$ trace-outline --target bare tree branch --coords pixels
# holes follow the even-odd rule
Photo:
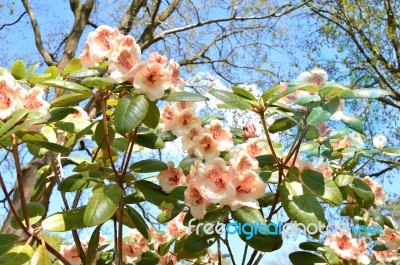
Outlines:
[[[119,29],[122,34],[128,34],[130,31],[132,27],[135,16],[136,17],[139,12],[141,8],[145,6],[147,1],[145,0],[132,0],[130,7],[126,10],[125,14],[119,25]]]
[[[4,24],[0,27],[0,31],[4,28],[8,26],[10,26],[14,25],[20,21],[25,14],[27,14],[27,11],[24,12],[18,17],[16,21],[10,23],[6,23]]]

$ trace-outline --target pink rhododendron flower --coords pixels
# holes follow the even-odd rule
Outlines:
[[[50,105],[49,103],[42,99],[44,92],[42,88],[35,86],[26,94],[26,96],[24,104],[24,108],[28,110],[40,112],[43,119],[49,119],[50,117],[49,111]]]
[[[218,157],[216,157],[203,164],[200,163],[195,174],[192,174],[191,182],[196,188],[199,192],[203,198],[212,203],[217,203],[224,199],[231,199],[234,192],[233,186],[231,184],[232,180],[225,160]]]
[[[86,111],[82,109],[82,108],[78,106],[74,106],[73,108],[77,110],[77,112],[69,115],[64,119],[77,119],[85,121],[90,121],[90,118]]]
[[[85,44],[84,50],[80,56],[82,64],[86,67],[94,67],[98,66],[101,62],[110,57],[112,50],[113,46],[113,42],[120,34],[118,28],[112,28],[108,26],[102,25],[97,28],[94,32],[90,32],[86,43]]]
[[[115,42],[115,46],[112,51],[109,61],[109,65],[108,69],[110,73],[110,77],[118,82],[122,82],[126,81],[133,82],[134,77],[143,65],[141,62],[141,51],[139,46],[136,42],[133,37],[129,35],[125,36],[121,34],[121,35],[116,38]]]
[[[355,260],[362,264],[369,264],[370,260],[367,256],[367,246],[364,238],[360,240],[352,239],[351,234],[347,233],[343,234],[344,233],[337,233],[333,234],[329,234],[325,240],[324,244],[328,246],[341,258],[345,260]]]
[[[195,156],[201,159],[205,159],[207,161],[219,156],[221,151],[217,148],[219,147],[218,142],[214,139],[212,135],[208,133],[203,133],[200,135],[195,137],[194,140],[195,143],[193,147],[194,152]]]
[[[204,198],[202,196],[198,190],[193,186],[189,184],[189,187],[185,190],[184,195],[185,199],[184,202],[189,208],[190,206],[190,211],[194,218],[199,219],[203,219],[207,208],[210,203]]]
[[[256,172],[257,173],[259,173],[260,169],[259,168],[258,162],[257,160],[246,153],[242,151],[240,151],[234,158],[230,159],[230,164],[232,168],[235,172],[241,173],[245,171],[246,170],[252,170]]]
[[[240,149],[248,154],[253,158],[254,158],[261,155],[270,154],[269,148],[267,142],[258,138],[252,138],[240,146]]]
[[[372,260],[374,261],[378,261],[379,263],[377,264],[381,265],[384,265],[390,262],[392,262],[398,260],[399,257],[398,252],[397,250],[386,250],[384,251],[372,251]]]
[[[255,123],[247,122],[245,126],[243,126],[244,135],[244,139],[247,140],[247,139],[257,137],[257,133],[256,126],[253,124]]]
[[[168,231],[171,236],[176,236],[179,238],[180,238],[187,234],[188,229],[183,223],[186,213],[182,212],[180,214],[171,221],[168,224]]]
[[[181,92],[184,90],[185,84],[185,80],[184,80],[179,76],[180,74],[180,65],[173,60],[175,59],[170,59],[169,63],[168,64],[168,70],[170,73],[172,78],[171,83],[171,91],[174,92]]]
[[[122,259],[124,263],[129,264],[133,264],[141,261],[141,257],[143,253],[143,252],[140,246],[137,244],[133,242],[124,242],[123,240],[122,245]]]
[[[379,240],[384,243],[387,249],[392,250],[398,250],[396,249],[400,248],[400,232],[394,229],[388,227],[385,227],[384,231],[383,229],[383,234],[380,235]]]
[[[13,76],[6,72],[0,77],[0,120],[4,120],[8,118],[12,113],[14,111],[20,108],[22,108],[24,100],[25,100],[26,92],[19,83],[17,83]]]
[[[136,92],[146,94],[152,102],[159,99],[164,95],[164,91],[170,87],[171,81],[171,76],[170,72],[164,69],[163,65],[155,61],[153,62],[149,61],[142,67],[140,69],[135,76],[133,84]]]
[[[157,62],[158,64],[165,65],[167,63],[168,59],[167,57],[156,52],[151,52],[153,53],[150,53],[148,57],[148,61],[151,63],[153,62]]]
[[[186,183],[186,178],[181,168],[175,168],[174,164],[172,161],[168,162],[168,169],[166,170],[161,171],[157,177],[161,187],[164,191],[168,193],[178,186],[183,185]]]
[[[182,136],[188,133],[192,127],[201,125],[201,119],[197,116],[195,114],[193,110],[189,109],[185,109],[175,113],[174,119],[174,123],[171,129],[171,131],[174,135],[178,136]]]
[[[183,135],[182,138],[182,148],[185,150],[187,150],[188,154],[193,154],[194,152],[194,147],[196,143],[194,140],[195,138],[205,132],[203,127],[199,125],[194,125],[196,126],[191,127],[187,134]]]
[[[383,189],[381,185],[377,183],[372,179],[370,177],[366,176],[367,177],[361,178],[362,181],[368,185],[371,189],[375,196],[374,204],[379,207],[383,205],[386,197],[386,193]]]
[[[234,196],[229,198],[225,197],[220,203],[223,205],[229,205],[232,210],[235,210],[241,207],[246,206],[258,209],[259,205],[257,199],[262,197],[265,193],[266,183],[259,177],[257,173],[252,170],[248,169],[240,173],[238,172],[232,172],[230,173],[237,176],[232,177],[232,183],[234,187],[236,192]]]
[[[80,265],[82,264],[79,256],[78,251],[75,244],[70,244],[72,245],[61,245],[60,248],[60,253],[67,261],[71,263],[71,265]]]
[[[167,265],[176,264],[177,260],[177,257],[171,253],[169,252],[164,255],[165,256],[160,257],[160,261],[159,261],[158,265]]]
[[[229,128],[227,129],[224,128],[222,122],[218,120],[212,120],[210,124],[205,126],[204,129],[205,127],[206,132],[210,133],[214,139],[218,144],[218,149],[221,151],[230,151],[233,146],[232,135],[229,130]]]
[[[328,77],[327,73],[323,70],[319,68],[315,68],[308,72],[304,72],[299,75],[295,81],[307,83],[311,83],[317,86],[322,87],[326,84]]]
[[[324,122],[320,124],[315,127],[317,128],[319,132],[322,137],[325,137],[329,135],[332,129],[333,128],[328,128],[327,124],[325,123],[327,122]]]
[[[313,161],[308,161],[304,159],[300,158],[298,164],[299,171],[301,172],[305,170],[310,170],[314,171],[319,172],[326,177],[331,179],[333,171],[329,165],[329,162],[322,160],[324,159],[318,158]]]

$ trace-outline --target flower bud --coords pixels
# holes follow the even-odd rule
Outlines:
[[[386,137],[382,134],[378,134],[373,137],[373,144],[376,148],[380,149],[386,146],[387,142],[387,141]]]

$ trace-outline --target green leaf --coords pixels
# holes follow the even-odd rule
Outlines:
[[[136,138],[136,143],[144,147],[151,149],[160,149],[164,148],[165,144],[163,140],[154,133],[149,133],[151,134],[138,134]]]
[[[170,251],[170,248],[172,244],[176,241],[177,237],[175,235],[172,239],[165,243],[161,244],[159,244],[158,249],[158,253],[162,256],[163,256]]]
[[[310,105],[312,103],[319,103],[321,100],[320,96],[316,94],[317,95],[313,95],[301,96],[299,97],[296,103],[299,105],[306,106]]]
[[[381,150],[383,154],[393,156],[400,156],[400,148],[382,148]]]
[[[331,85],[327,85],[319,91],[319,95],[326,98],[331,99],[337,97],[340,99],[344,98],[344,97],[350,93],[351,93],[351,90],[350,89],[339,84],[329,84]]]
[[[243,98],[248,100],[257,102],[257,100],[253,94],[252,94],[248,91],[243,88],[235,86],[231,88],[235,94]]]
[[[116,81],[110,78],[98,77],[85,77],[81,82],[82,85],[88,87],[105,88],[111,85],[116,83]]]
[[[316,107],[311,110],[311,112],[307,118],[307,124],[314,126],[318,125],[324,122],[330,118],[336,111],[339,105],[339,98],[335,98],[330,101],[330,102],[326,104],[321,107]]]
[[[257,156],[256,158],[259,164],[260,169],[261,168],[264,168],[265,166],[270,167],[276,164],[276,161],[273,155],[259,155],[261,156]]]
[[[341,121],[348,127],[359,133],[363,134],[364,132],[364,121],[361,119],[357,117],[350,116],[343,114]]]
[[[320,221],[323,225],[327,223],[326,222],[323,209],[318,201],[308,189],[299,182],[295,180],[291,181],[284,179],[279,189],[280,191],[282,204],[285,211],[289,217],[296,221],[305,225],[314,224],[318,224]],[[309,231],[313,232],[318,233],[318,231],[311,231],[311,226]]]
[[[28,77],[32,75],[38,67],[40,64],[40,62],[38,62],[34,64],[27,70],[26,75],[26,77]]]
[[[352,183],[354,179],[354,175],[346,174],[338,174],[335,178],[335,182],[337,186],[342,187],[347,186]]]
[[[184,192],[186,191],[187,187],[188,186],[180,186],[176,187],[172,190],[171,191],[169,194],[171,196],[174,198],[175,198],[181,201],[184,201]]]
[[[263,195],[264,196],[258,199],[258,200],[260,207],[266,207],[272,205],[275,199],[275,193],[273,192],[267,192]]]
[[[0,136],[1,136],[9,130],[17,123],[28,114],[28,111],[25,109],[20,109],[15,111],[14,111],[11,116],[7,121],[6,123],[2,124],[2,126],[0,126]]]
[[[109,185],[96,189],[93,193],[88,202],[84,215],[84,223],[88,226],[92,226],[101,224],[105,222],[110,219],[118,208],[119,202],[123,195],[121,188],[116,184],[109,184]]]
[[[303,184],[314,194],[319,197],[331,204],[338,205],[342,203],[343,199],[341,193],[339,189],[336,185],[334,181],[333,181],[327,177],[325,177],[320,173],[315,171],[309,170],[302,170],[301,175]]]
[[[146,222],[143,218],[134,208],[129,206],[130,205],[126,205],[127,208],[127,212],[130,218],[134,224],[136,228],[142,235],[142,236],[150,242],[151,240],[151,235],[148,226]]]
[[[157,172],[162,171],[168,169],[168,168],[167,164],[162,161],[155,159],[150,159],[146,160],[142,160],[132,164],[130,167],[131,170],[138,173],[144,173]]]
[[[325,264],[326,262],[326,260],[322,257],[312,253],[304,251],[296,251],[289,254],[289,258],[293,265],[309,265],[317,263]]]
[[[78,111],[77,109],[70,107],[56,107],[58,108],[53,108],[49,110],[51,117],[48,121],[49,123],[59,121],[63,119],[68,116],[68,115],[77,113]]]
[[[198,158],[193,155],[191,155],[186,157],[179,163],[178,167],[182,169],[185,175],[186,173],[186,176],[189,172],[191,168],[191,167],[197,159]]]
[[[50,142],[42,141],[30,141],[30,143],[35,144],[48,150],[54,152],[58,153],[67,154],[70,152],[70,149],[64,146]]]
[[[45,213],[45,207],[41,204],[37,202],[29,202],[26,206],[30,224],[32,225],[37,223],[37,222],[41,220]],[[15,229],[20,229],[20,227],[14,216],[12,216],[10,222],[11,226]],[[17,211],[19,219],[21,220],[24,225],[26,225],[25,220],[22,209],[21,208]]]
[[[214,89],[213,89],[208,92],[212,95],[223,102],[231,106],[241,110],[251,110],[252,106],[248,102],[237,95],[233,93],[226,91]]]
[[[279,91],[281,89],[281,85],[278,85],[274,86],[266,90],[261,97],[263,99],[264,103],[265,103],[269,102],[270,98],[275,95],[275,93]]]
[[[141,261],[136,264],[138,265],[155,265],[159,264],[160,257],[157,254],[150,251],[146,251],[148,252],[143,253],[141,257]]]
[[[367,209],[373,205],[375,199],[375,195],[374,194],[368,185],[364,183],[361,179],[355,178],[353,181],[353,189],[356,201],[358,202],[360,206]]]
[[[64,80],[54,79],[49,79],[51,80],[46,80],[42,82],[42,85],[53,87],[57,88],[64,89],[75,92],[83,94],[88,94],[92,95],[92,91],[86,87],[83,86],[76,83]]]
[[[43,73],[39,74],[32,74],[28,77],[27,81],[32,84],[35,84],[40,83],[51,78],[52,77],[51,73]]]
[[[80,102],[92,97],[92,95],[88,93],[84,94],[74,93],[68,93],[70,94],[63,95],[54,99],[50,104],[51,108],[56,107],[69,107],[77,104]]]
[[[143,194],[144,197],[146,201],[162,208],[168,209],[172,209],[176,208],[178,204],[176,199],[171,197],[163,191],[162,190],[159,186],[151,182],[145,180],[141,180],[139,181],[135,181],[134,183],[134,187]]]
[[[317,139],[320,137],[320,133],[318,129],[314,126],[310,126],[305,136],[306,140],[310,140]]]
[[[84,177],[80,174],[76,174],[66,178],[62,180],[60,184],[58,185],[58,189],[59,191],[68,192],[72,192],[78,190],[82,190],[93,187],[97,185],[102,181],[94,178],[90,178]]]
[[[13,245],[19,241],[19,236],[18,236],[14,234],[0,234],[0,253],[6,253],[7,251],[13,247]]]
[[[362,89],[355,89],[351,90],[351,93],[348,93],[341,97],[342,98],[346,99],[363,98],[369,98],[374,99],[386,96],[392,96],[394,95],[392,92],[385,90],[373,88],[364,88]]]
[[[130,95],[125,96],[119,100],[114,112],[115,120],[115,127],[117,132],[124,136],[124,135],[132,132],[134,128],[135,128],[141,124],[147,113],[149,107],[149,103],[143,95],[134,96]]]
[[[317,251],[318,251],[318,248],[326,246],[324,244],[317,242],[303,242],[299,244],[299,248],[304,250]]]
[[[94,135],[94,140],[95,140],[97,145],[103,149],[106,149],[107,147],[107,142],[106,138],[104,125],[103,120],[100,120],[97,126],[96,127]],[[110,144],[112,144],[115,138],[115,132],[110,123],[107,124],[108,136],[108,140]]]
[[[207,249],[215,242],[214,240],[210,240],[209,237],[201,237],[195,234],[196,233],[192,233],[186,237],[183,243],[182,248],[179,252],[178,257],[182,257],[188,259],[195,259],[204,255],[207,253]]]
[[[149,102],[149,106],[148,111],[143,121],[143,122],[147,127],[155,129],[158,126],[160,118],[160,112],[155,102]]]
[[[45,73],[46,73],[50,74],[50,78],[53,79],[57,78],[59,74],[58,68],[55,66],[51,66],[47,68],[46,67]]]
[[[87,77],[92,77],[100,75],[102,73],[99,70],[95,69],[84,69],[76,71],[75,71],[69,74],[69,77],[77,78],[79,79]]]
[[[30,263],[31,257],[33,256],[34,252],[33,248],[30,245],[26,244],[24,245],[20,245],[16,246],[11,249],[0,258],[3,262],[3,264],[12,265],[29,265]]]
[[[172,210],[164,210],[159,214],[157,215],[156,219],[158,223],[164,224],[174,219],[177,215],[181,213],[185,205],[181,204],[180,205]]]
[[[209,99],[201,94],[188,92],[172,92],[168,95],[167,95],[160,99],[161,100],[163,100],[173,102],[191,102],[204,101],[208,101]]]
[[[50,216],[43,220],[42,225],[42,229],[53,232],[61,232],[88,227],[88,225],[84,224],[83,219],[84,214],[86,209],[86,205],[82,207],[76,208],[71,210],[57,213]]]
[[[63,72],[62,75],[65,76],[82,68],[82,66],[80,58],[75,57],[68,63]]]
[[[93,232],[89,241],[86,253],[86,264],[93,264],[97,254],[97,250],[99,243],[100,233],[101,225],[98,225]]]
[[[18,60],[14,62],[11,67],[11,73],[15,79],[20,80],[25,78],[26,76],[26,68],[25,64],[22,60]]]
[[[283,117],[285,118],[281,118],[274,121],[268,129],[270,133],[274,133],[287,130],[292,128],[297,125],[293,120],[287,117]]]
[[[30,265],[52,265],[52,262],[48,255],[46,248],[42,245],[39,245],[36,249],[33,255],[32,256]]]

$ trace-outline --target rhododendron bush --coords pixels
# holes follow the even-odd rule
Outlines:
[[[376,180],[360,174],[360,169],[377,157],[400,155],[400,148],[387,148],[385,135],[378,135],[371,139],[364,135],[363,119],[344,112],[345,100],[384,97],[391,94],[387,91],[371,88],[353,90],[328,80],[327,72],[318,68],[303,73],[293,81],[265,89],[260,97],[237,85],[231,91],[211,89],[207,96],[186,91],[179,64],[156,51],[144,56],[132,36],[122,35],[117,29],[101,26],[90,33],[82,53],[61,72],[55,67],[49,67],[42,73],[36,73],[36,64],[27,71],[23,61],[16,61],[10,70],[0,68],[0,147],[14,158],[19,189],[23,191],[21,149],[26,148],[33,157],[50,154],[51,162],[38,172],[38,181],[31,198],[21,197],[21,210],[13,206],[4,182],[5,172],[0,179],[1,188],[14,214],[12,226],[23,231],[23,237],[9,234],[0,236],[0,260],[5,264],[50,264],[57,262],[68,264],[174,264],[179,261],[197,264],[237,264],[228,233],[207,233],[206,229],[195,232],[189,223],[196,226],[236,221],[240,224],[300,223],[305,225],[320,224],[322,231],[312,231],[316,242],[300,243],[301,251],[292,252],[289,257],[293,264],[385,264],[399,262],[400,234],[390,219],[381,213],[380,207],[385,202],[385,192]],[[248,264],[258,264],[265,253],[277,251],[287,239],[274,231],[264,231],[249,238],[241,234],[240,239],[254,251],[247,260]],[[326,233],[328,222],[326,212],[336,207],[349,223],[367,226],[373,224],[382,228],[382,233],[372,236],[343,233]],[[198,101],[207,101],[211,96],[222,102],[218,106],[229,116],[232,110],[253,115],[243,128],[229,127],[222,116],[199,116]],[[57,178],[57,189],[63,200],[58,212],[47,214],[44,206],[39,203],[47,178]],[[185,156],[183,160],[165,161],[148,156],[148,149],[162,150],[171,141]],[[43,232],[69,233],[70,243],[54,248],[41,236]],[[81,238],[77,231],[84,228],[91,232],[90,238]],[[71,155],[80,150],[86,151],[77,158]],[[148,211],[142,206],[154,205]],[[112,227],[103,233],[102,227]],[[257,129],[257,124],[262,124],[262,130]]]

